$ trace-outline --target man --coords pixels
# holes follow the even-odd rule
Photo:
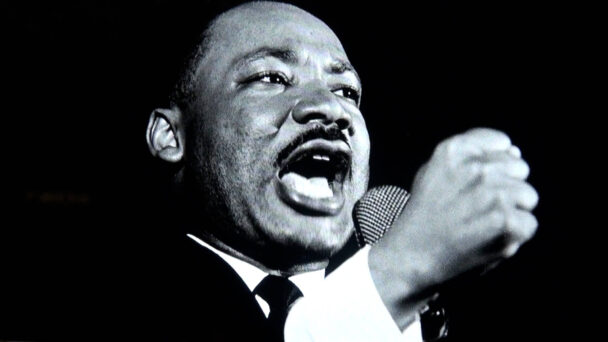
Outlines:
[[[323,280],[322,273],[328,262],[346,243],[353,233],[352,209],[368,188],[370,141],[360,109],[361,83],[338,38],[323,22],[301,9],[283,3],[259,2],[245,4],[221,14],[209,26],[180,79],[170,107],[156,109],[151,115],[146,138],[152,154],[161,160],[176,165],[175,181],[188,201],[187,235],[176,237],[183,245],[182,256],[164,255],[166,278],[154,287],[172,295],[160,297],[151,290],[152,305],[140,296],[141,304],[163,314],[150,314],[160,336],[203,337],[208,340],[231,340],[245,337],[284,340],[397,340],[404,337],[420,341],[418,314],[443,283],[471,270],[484,269],[511,255],[534,234],[537,224],[531,212],[539,199],[534,189],[525,182],[529,170],[520,153],[505,134],[489,129],[475,129],[443,141],[416,175],[408,205],[385,236],[375,246],[363,248]],[[266,275],[283,286],[290,277],[301,289],[279,310],[259,287]],[[281,309],[283,317],[274,320]]]

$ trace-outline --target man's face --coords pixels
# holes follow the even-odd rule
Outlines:
[[[196,99],[187,110],[190,118],[186,132],[186,170],[195,182],[195,186],[208,198],[205,212],[215,212],[228,226],[215,228],[214,235],[225,243],[271,268],[285,269],[300,264],[322,262],[343,245],[351,234],[352,226],[351,214],[354,204],[368,187],[369,137],[358,103],[362,87],[338,39],[326,25],[308,13],[288,5],[273,3],[258,3],[238,8],[222,15],[211,30],[209,49],[198,67],[196,77]]]

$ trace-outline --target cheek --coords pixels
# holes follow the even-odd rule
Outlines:
[[[370,154],[370,143],[369,136],[365,122],[362,116],[360,115],[353,118],[353,123],[355,130],[355,134],[351,136],[351,141],[354,153],[355,165],[359,168],[363,166],[368,167]]]
[[[240,104],[234,112],[238,113],[238,118],[241,122],[241,130],[243,135],[247,135],[253,139],[262,139],[274,136],[278,134],[281,127],[288,117],[293,104],[291,99],[283,94],[261,98],[253,96],[242,97],[239,102]]]
[[[214,132],[215,140],[223,142],[216,145],[216,154],[226,154],[225,158],[229,161],[228,167],[237,168],[230,171],[239,175],[240,179],[246,186],[259,185],[274,175],[273,166],[278,152],[273,144],[287,115],[289,115],[289,102],[278,96],[262,99],[251,97],[244,97],[233,102],[231,106],[223,111],[224,115],[216,120],[219,131]]]
[[[354,197],[358,199],[367,189],[369,178],[369,169],[370,147],[369,135],[363,118],[361,116],[352,122],[355,126],[355,134],[351,138],[351,142],[353,150],[353,169]]]
[[[257,193],[257,189],[272,176],[271,169],[274,161],[272,151],[269,147],[269,143],[273,130],[253,119],[249,112],[239,112],[238,116],[243,120],[223,120],[222,124],[214,134],[214,146],[213,151],[215,162],[220,166],[222,175],[227,183],[231,184],[231,187],[241,189],[239,192],[249,196],[253,193]]]

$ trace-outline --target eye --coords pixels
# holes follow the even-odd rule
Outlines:
[[[259,83],[276,84],[286,86],[290,85],[290,81],[288,79],[283,73],[277,72],[272,71],[270,72],[264,72],[254,75],[246,80],[246,83],[261,82]]]
[[[337,89],[332,92],[337,95],[352,100],[357,104],[359,103],[360,96],[359,92],[355,89],[349,86],[344,86],[342,87]]]

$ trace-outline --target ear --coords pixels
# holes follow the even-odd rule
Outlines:
[[[175,163],[181,161],[184,155],[184,144],[185,140],[183,128],[181,111],[176,107],[169,109],[155,109],[150,116],[146,134],[146,137],[149,149],[152,155],[168,162]]]

